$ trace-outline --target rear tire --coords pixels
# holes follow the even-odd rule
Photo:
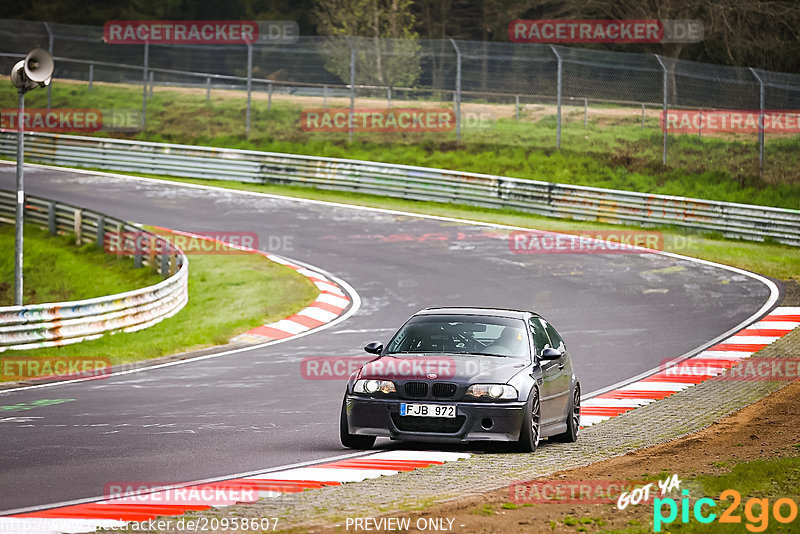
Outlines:
[[[340,430],[340,440],[343,446],[354,449],[371,449],[375,442],[377,436],[357,435],[349,434],[349,427],[347,419],[346,404],[346,393],[342,403],[340,415],[340,422],[339,426]]]
[[[530,393],[520,433],[519,439],[516,443],[515,449],[521,452],[534,452],[540,443],[541,431],[540,402],[538,388],[534,387]]]
[[[552,438],[554,441],[565,442],[577,442],[580,426],[580,385],[576,383],[570,403],[569,412],[566,422],[567,426],[567,431]]]

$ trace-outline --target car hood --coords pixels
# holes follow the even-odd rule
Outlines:
[[[358,378],[385,379],[400,382],[408,380],[427,380],[446,381],[458,383],[505,383],[522,370],[530,365],[528,361],[503,357],[445,354],[427,354],[425,355],[399,355],[383,356],[363,365]]]

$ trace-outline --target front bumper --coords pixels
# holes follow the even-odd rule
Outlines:
[[[449,402],[417,400],[385,399],[347,395],[346,400],[346,410],[350,434],[378,436],[410,441],[447,442],[450,443],[476,441],[518,441],[527,403],[518,401],[497,403],[453,401]],[[457,405],[456,419],[400,416],[400,406],[402,402],[413,403]]]

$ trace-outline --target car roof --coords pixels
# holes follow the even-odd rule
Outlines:
[[[424,315],[479,315],[503,317],[524,319],[531,315],[539,315],[529,311],[498,308],[466,307],[432,307],[421,310],[415,314],[415,316]]]

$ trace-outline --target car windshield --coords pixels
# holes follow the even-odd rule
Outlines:
[[[503,317],[459,315],[423,315],[412,318],[397,332],[388,345],[385,354],[414,354],[439,353],[481,355],[526,359],[530,358],[529,344],[523,320]]]

